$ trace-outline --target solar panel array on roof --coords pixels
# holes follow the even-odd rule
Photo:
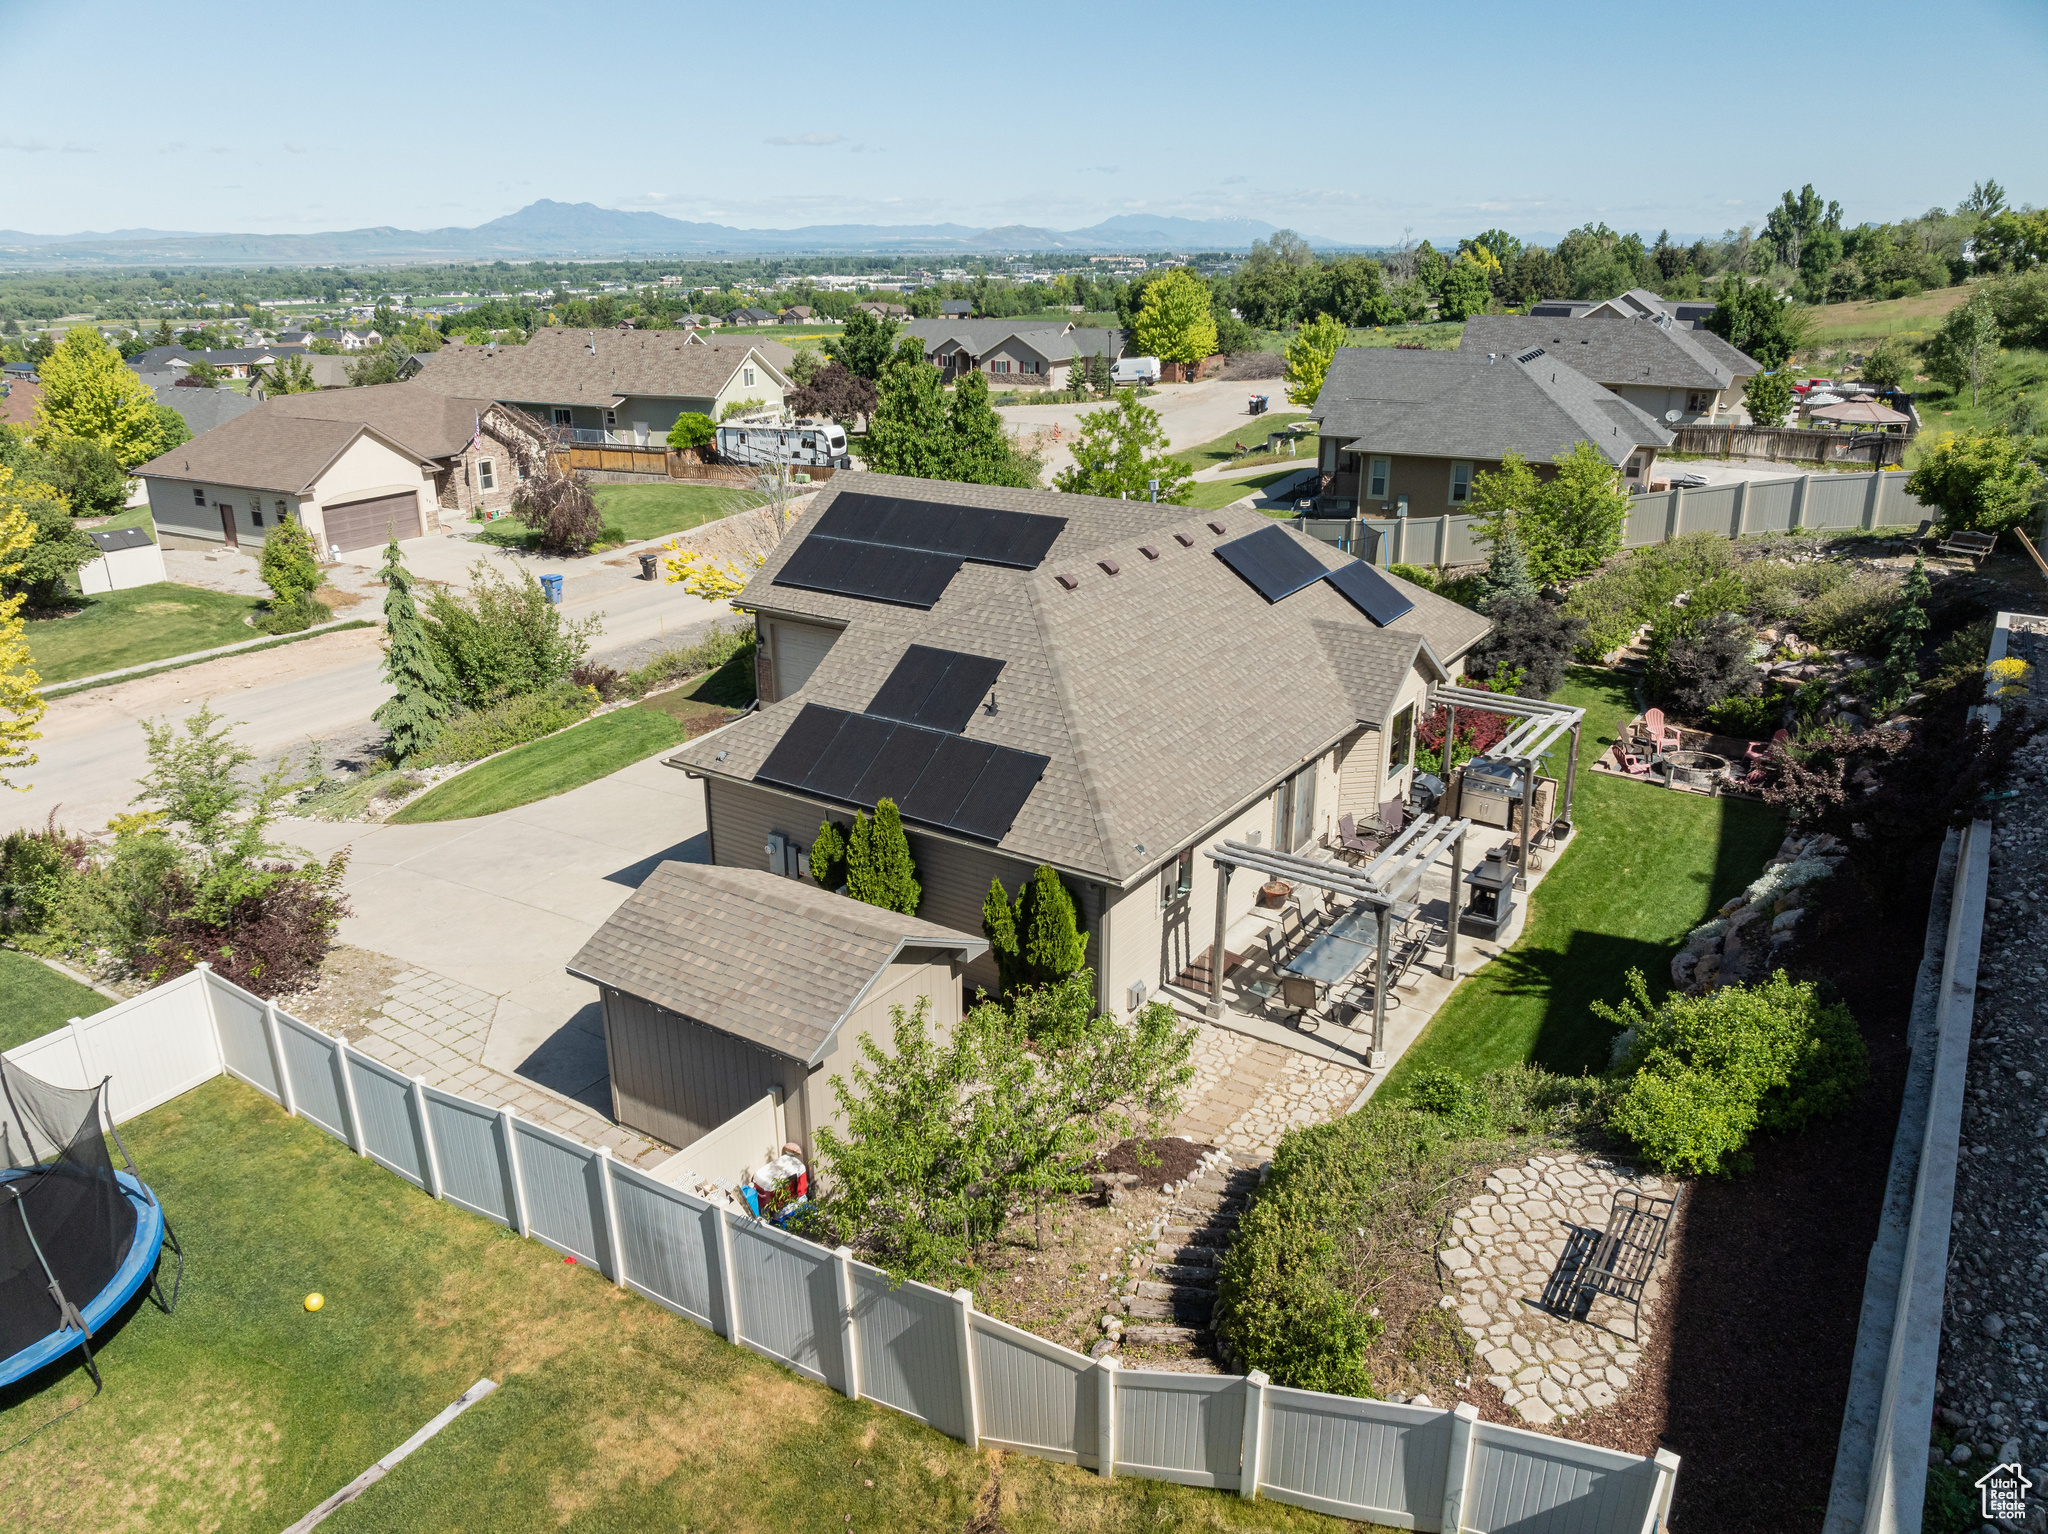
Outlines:
[[[1246,536],[1218,545],[1214,553],[1270,603],[1275,603],[1323,578],[1327,571],[1309,550],[1294,541],[1279,526],[1270,524]]]
[[[1029,570],[1038,566],[1066,524],[1065,518],[846,491],[837,496],[818,523],[815,532],[829,537],[953,555],[965,560]]]
[[[912,644],[866,708],[869,714],[955,733],[965,730],[982,698],[986,696],[1006,663],[1001,660]]]
[[[995,843],[1006,834],[1049,762],[1049,758],[913,724],[806,703],[756,773],[756,779],[836,801],[871,808],[883,797],[894,800],[903,819]]]
[[[800,542],[774,579],[774,584],[813,590],[923,609],[932,608],[962,564],[959,556],[846,540],[813,533]]]
[[[1327,573],[1328,582],[1342,595],[1376,624],[1385,627],[1414,608],[1414,603],[1375,568],[1361,561],[1354,560],[1348,565]]]

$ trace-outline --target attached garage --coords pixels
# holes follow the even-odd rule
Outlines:
[[[344,552],[386,542],[395,533],[401,541],[422,536],[418,492],[408,492],[323,507],[322,513],[327,544]]]

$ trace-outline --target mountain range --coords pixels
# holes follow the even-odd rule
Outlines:
[[[388,226],[307,234],[199,233],[134,229],[50,236],[0,229],[0,266],[87,266],[365,263],[782,254],[961,254],[1054,251],[1099,252],[1237,250],[1275,232],[1275,226],[1250,218],[1196,219],[1162,215],[1121,214],[1084,229],[1062,231],[1021,224],[989,228],[949,223],[922,225],[835,224],[785,229],[752,229],[676,219],[657,212],[616,210],[544,199],[476,227],[406,230]],[[1334,249],[1339,242],[1312,240],[1311,244]]]

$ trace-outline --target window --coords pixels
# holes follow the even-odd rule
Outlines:
[[[1368,459],[1368,481],[1366,499],[1376,501],[1384,501],[1389,496],[1390,476],[1390,459],[1382,456],[1375,456]]]
[[[479,487],[487,493],[495,488],[495,465],[493,460],[481,459],[477,464]]]
[[[1642,462],[1640,455],[1632,455],[1627,461],[1625,468],[1625,479],[1634,480],[1641,478]]]
[[[253,526],[260,527],[264,525],[264,515],[259,506],[252,507],[251,517]]]
[[[1293,852],[1309,840],[1313,828],[1316,768],[1312,763],[1281,784],[1274,797],[1273,844],[1281,852]]]
[[[1690,391],[1687,396],[1686,408],[1689,413],[1698,414],[1711,411],[1713,402],[1713,395],[1706,391]]]
[[[614,429],[617,423],[615,411],[608,409],[604,411],[604,426],[607,431]]]
[[[1011,365],[1009,359],[998,359],[990,363],[990,372],[1000,374],[1008,374]]]
[[[562,407],[554,407],[552,412],[553,424],[558,427],[570,427],[572,423],[572,410]]]
[[[283,525],[289,521],[289,509],[285,500],[277,500],[274,505],[279,525]]]
[[[1162,909],[1188,897],[1192,890],[1195,852],[1192,847],[1179,853],[1175,859],[1162,868],[1160,876],[1159,902]]]
[[[1393,776],[1410,765],[1415,706],[1412,702],[1400,710],[1393,719],[1388,738],[1388,776]]]
[[[194,486],[192,491],[194,504],[202,507],[207,504],[206,493],[203,487]]]
[[[1453,505],[1462,505],[1468,502],[1471,490],[1472,466],[1471,462],[1454,462],[1451,466],[1449,493],[1449,503]]]
[[[755,385],[756,379],[755,370],[750,367],[743,369],[743,382],[744,386],[751,387]]]

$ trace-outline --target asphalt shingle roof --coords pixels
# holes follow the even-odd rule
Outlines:
[[[687,341],[680,331],[573,330],[548,327],[536,332],[524,346],[467,346],[438,352],[422,361],[417,382],[446,394],[513,402],[611,407],[628,395],[673,398],[715,397],[753,352],[761,365],[771,366],[759,348],[746,341]]]
[[[1586,377],[1604,385],[1642,384],[1661,387],[1721,391],[1737,379],[1760,373],[1762,367],[1708,332],[1653,321],[1599,318],[1573,320],[1489,314],[1466,321],[1459,352],[1514,354],[1539,346]],[[1720,342],[1721,352],[1704,343],[1708,341]]]
[[[371,427],[422,458],[440,458],[459,453],[473,438],[479,421],[496,407],[492,398],[451,395],[415,381],[278,395],[259,407],[274,417],[358,422]]]
[[[1386,348],[1342,348],[1337,351],[1312,414],[1325,438],[1355,442],[1362,451],[1498,461],[1511,449],[1534,463],[1546,463],[1581,440],[1589,441],[1612,463],[1620,465],[1641,445],[1665,446],[1675,439],[1664,426],[1545,351],[1489,356],[1483,351],[1414,351]]]
[[[1123,333],[1113,329],[1075,327],[1066,322],[936,318],[912,320],[904,329],[924,342],[927,355],[950,340],[976,356],[984,355],[1013,337],[1051,361],[1063,361],[1073,357],[1100,354],[1112,359],[1122,356]]]
[[[154,386],[156,403],[169,406],[180,414],[195,437],[259,407],[260,402],[243,393],[228,389],[209,389],[170,385]]]
[[[360,435],[374,430],[357,421],[310,419],[278,415],[262,406],[208,431],[133,470],[142,477],[160,477],[299,494],[309,489],[325,469]],[[402,452],[406,449],[395,442],[388,444]]]
[[[802,690],[679,752],[671,761],[704,775],[750,781],[806,702],[862,712],[912,643],[1004,660],[993,714],[979,709],[964,730],[968,737],[1047,756],[1048,766],[998,847],[1016,856],[1122,885],[1362,723],[1375,726],[1424,647],[1447,667],[1491,627],[1481,615],[1393,578],[1416,606],[1383,632],[1324,581],[1270,605],[1212,553],[1220,542],[1275,523],[1260,515],[863,474],[837,480],[820,495],[735,603],[769,613],[845,626]],[[839,495],[847,491],[1065,517],[1067,525],[1035,572],[966,563],[929,611],[773,585],[774,575]],[[1350,556],[1286,528],[1321,565],[1338,569]]]
[[[867,904],[765,871],[669,861],[661,864],[570,960],[568,972],[629,994],[786,1056],[812,1063],[874,980],[904,946],[950,949],[966,962],[987,951],[987,940]]]

